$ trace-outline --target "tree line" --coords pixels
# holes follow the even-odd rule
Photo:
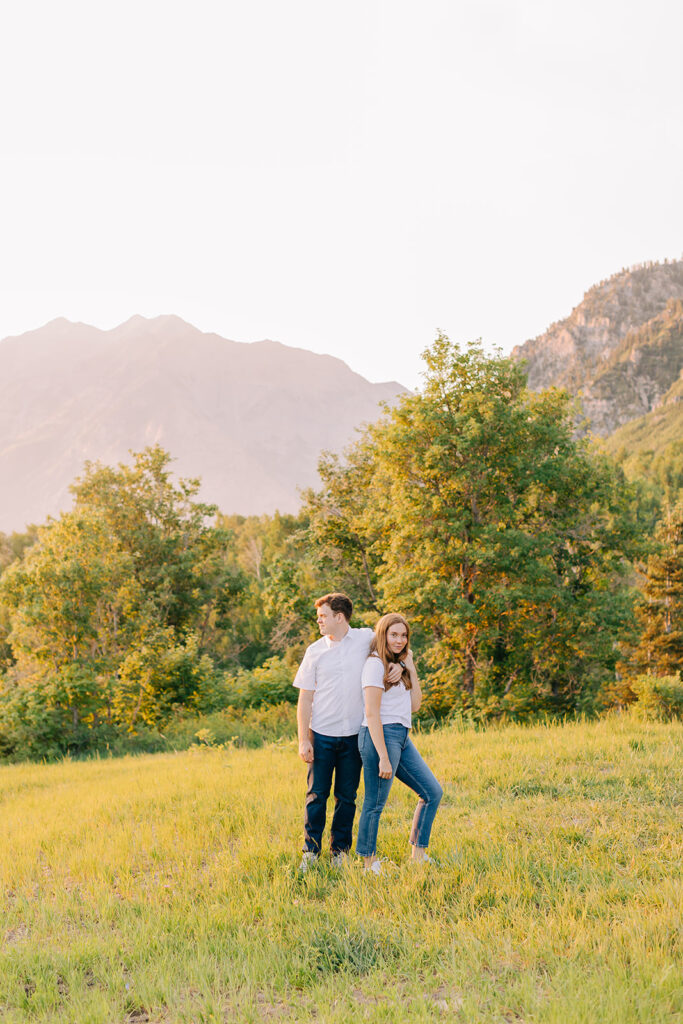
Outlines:
[[[115,737],[133,737],[192,715],[292,701],[292,673],[304,646],[316,636],[311,609],[319,593],[341,589],[354,597],[356,623],[372,624],[383,611],[400,610],[409,618],[426,691],[425,714],[435,718],[463,713],[479,720],[588,713],[646,698],[643,679],[651,680],[646,699],[680,711],[683,656],[683,504],[675,500],[665,507],[651,486],[627,481],[620,467],[575,432],[571,398],[555,388],[537,395],[527,390],[523,368],[507,357],[486,355],[478,342],[460,348],[441,335],[425,353],[424,387],[402,399],[362,432],[343,457],[324,453],[319,464],[321,488],[304,493],[299,515],[227,516],[199,499],[199,480],[174,480],[171,455],[156,445],[115,468],[90,462],[72,486],[73,509],[39,527],[0,540],[0,756],[19,757],[98,749]]]

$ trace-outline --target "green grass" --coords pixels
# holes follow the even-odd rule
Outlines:
[[[0,767],[0,876],[1,890],[0,1018],[4,1024],[27,1021],[91,1022],[366,1021],[546,1022],[550,1024],[674,1022],[683,1020],[679,939],[681,900],[681,799],[682,726],[621,719],[592,723],[473,732],[449,729],[418,737],[418,743],[446,792],[435,826],[431,851],[440,865],[416,868],[407,863],[406,839],[414,798],[396,783],[382,821],[379,852],[393,860],[384,878],[365,877],[356,861],[337,871],[325,860],[304,876],[298,875],[304,771],[289,740],[259,750],[211,749],[88,762]]]

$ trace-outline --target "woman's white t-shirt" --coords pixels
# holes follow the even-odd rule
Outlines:
[[[362,685],[363,689],[369,686],[383,689],[380,708],[380,717],[382,724],[401,724],[411,729],[411,695],[402,681],[384,691],[384,665],[381,659],[376,655],[371,655],[366,661],[362,671]],[[367,726],[367,717],[364,712],[362,725]]]

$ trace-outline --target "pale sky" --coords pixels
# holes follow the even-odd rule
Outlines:
[[[627,265],[683,255],[683,60],[683,7],[678,0],[415,0],[215,0],[122,0],[106,5],[87,0],[23,0],[4,4],[0,24],[0,338],[30,330],[59,315],[109,329],[132,315],[177,314],[200,328],[241,342],[268,338],[342,358],[369,379],[419,384],[420,354],[441,328],[458,342],[477,337],[506,351],[568,314],[589,286]]]

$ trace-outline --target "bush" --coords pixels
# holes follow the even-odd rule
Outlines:
[[[133,734],[103,723],[93,728],[82,728],[78,736],[64,733],[61,722],[53,713],[41,708],[39,714],[34,714],[29,723],[16,719],[0,718],[0,761],[58,760],[64,757],[117,756],[187,749],[195,745],[218,746],[226,744],[254,748],[283,739],[294,739],[297,733],[295,708],[289,702],[260,708],[228,709],[205,715],[192,715],[179,711],[162,731],[142,724]]]
[[[296,703],[299,691],[292,685],[296,669],[284,658],[272,657],[262,665],[251,670],[242,670],[229,682],[230,704],[234,707],[255,708],[284,703]]]
[[[69,694],[79,690],[82,680],[73,672],[68,680],[65,675],[55,677],[39,686],[18,686],[5,681],[0,690],[0,756],[9,759],[51,760],[73,753],[77,754],[87,749],[91,744],[92,729],[78,718],[74,719],[73,713],[68,706]]]
[[[284,658],[272,657],[261,666],[249,670],[240,668],[234,676],[227,673],[222,676],[216,674],[198,687],[191,703],[192,708],[200,713],[207,714],[227,709],[257,708],[285,703],[292,704],[296,703],[299,691],[292,685],[297,666],[286,656]]]
[[[664,721],[683,720],[683,682],[680,677],[674,675],[661,677],[657,677],[645,674],[630,680],[630,687],[636,697],[636,701],[631,705],[631,712],[638,717],[648,720]]]
[[[422,679],[423,700],[417,719],[435,722],[457,720],[477,721],[485,725],[489,723],[530,723],[536,721],[560,720],[580,714],[590,716],[597,713],[598,696],[601,692],[602,680],[599,675],[586,673],[580,692],[575,698],[572,706],[568,706],[561,685],[559,695],[553,692],[553,680],[549,674],[528,680],[521,674],[503,681],[505,686],[484,666],[480,668],[475,693],[469,693],[462,688],[461,679],[454,671],[449,678],[444,672],[424,675]]]
[[[166,746],[175,749],[186,749],[194,744],[214,746],[230,743],[240,746],[255,747],[284,738],[289,739],[297,736],[295,709],[287,702],[258,708],[231,708],[206,715],[194,716],[180,715],[168,724],[164,731]]]
[[[197,742],[196,733],[205,731],[212,745],[231,741],[251,747],[297,733],[294,709],[298,694],[292,683],[296,669],[290,658],[272,658],[262,666],[230,676],[215,671],[209,658],[199,657],[191,643],[142,653],[147,660],[143,666],[149,677],[146,713],[132,723],[117,715],[118,705],[115,699],[111,723],[92,712],[98,682],[91,671],[70,668],[23,687],[0,677],[0,760],[48,760],[99,753],[118,755],[186,748]],[[75,703],[87,713],[74,717],[72,707]]]

